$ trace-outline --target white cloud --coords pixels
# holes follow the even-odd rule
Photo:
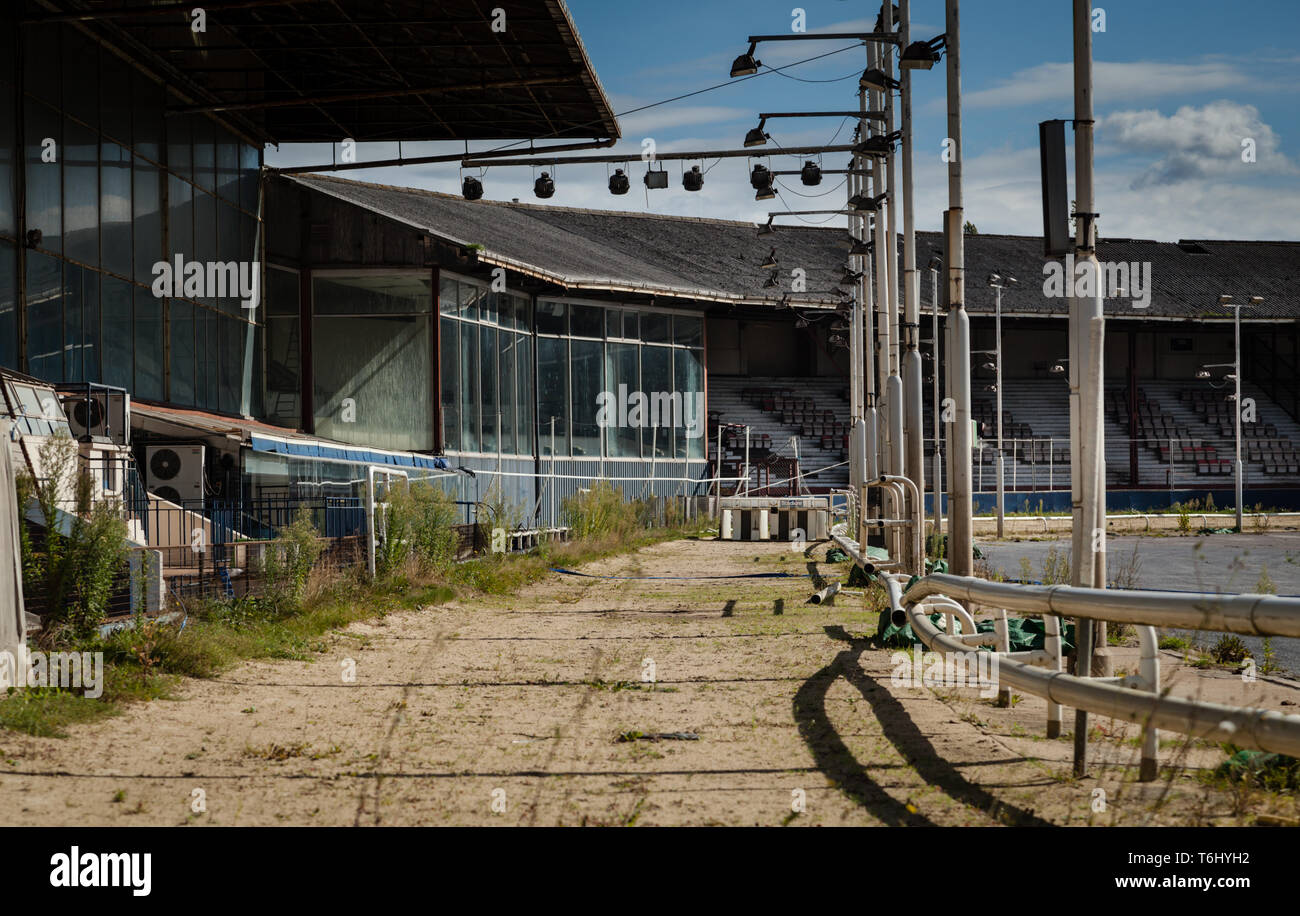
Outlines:
[[[1216,91],[1253,84],[1252,79],[1230,63],[1213,59],[1200,62],[1186,64],[1151,61],[1119,62],[1096,61],[1094,65],[1094,96],[1098,107],[1113,99],[1151,99],[1171,95]],[[972,108],[1009,107],[1071,100],[1073,96],[1073,64],[1069,62],[1049,62],[1018,71],[1004,81],[992,87],[963,93],[963,105]]]
[[[1256,107],[1221,99],[1200,107],[1184,106],[1168,117],[1155,110],[1119,111],[1100,120],[1097,132],[1121,149],[1142,153],[1155,153],[1160,155],[1133,184],[1134,189],[1177,183],[1209,177],[1252,177],[1256,174],[1282,174],[1294,172],[1295,168],[1281,151],[1277,135],[1261,118]],[[1255,162],[1248,162],[1242,159],[1245,141],[1252,141]]]

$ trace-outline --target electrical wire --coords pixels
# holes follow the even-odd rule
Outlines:
[[[844,187],[847,181],[847,177],[837,185],[819,194],[808,194],[797,191],[783,183],[780,179],[776,179],[775,183],[784,190],[802,198],[808,199],[824,197],[834,193]]]

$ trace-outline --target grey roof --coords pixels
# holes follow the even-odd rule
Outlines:
[[[523,271],[573,289],[631,291],[704,300],[776,304],[787,294],[791,302],[828,304],[840,301],[835,289],[847,260],[848,234],[841,228],[780,226],[774,235],[757,236],[753,223],[479,200],[472,202],[456,196],[426,190],[384,186],[318,175],[291,175],[283,178],[424,231],[457,246],[479,245],[479,260]],[[1129,299],[1106,299],[1105,314],[1119,318],[1201,319],[1230,317],[1232,312],[1217,306],[1219,294],[1264,296],[1263,306],[1243,313],[1243,318],[1300,319],[1300,242],[1244,241],[1166,242],[1112,239],[1098,243],[1101,260],[1150,264],[1152,298],[1148,308],[1136,309]],[[974,314],[992,313],[994,298],[985,281],[990,272],[1010,273],[1020,284],[1004,292],[1003,309],[1006,315],[1060,316],[1068,312],[1067,300],[1045,296],[1041,237],[969,234],[965,239],[967,309]],[[916,259],[921,271],[922,310],[929,313],[931,285],[923,271],[932,253],[943,249],[940,232],[917,232]],[[779,261],[778,289],[762,288],[768,273],[758,266],[773,247]],[[807,274],[806,293],[790,293],[792,269],[803,268]]]
[[[315,175],[291,175],[284,178],[412,226],[457,245],[481,245],[479,260],[534,274],[572,289],[632,291],[697,299],[742,302],[778,302],[791,285],[791,270],[802,266],[807,272],[806,293],[790,293],[790,301],[815,304],[840,301],[833,289],[847,260],[848,238],[844,231],[832,233],[814,228],[780,229],[778,234],[759,236],[751,223],[647,214],[574,209],[482,200],[471,202],[460,197],[425,190],[391,187]],[[780,263],[780,289],[762,288],[769,272],[759,268],[763,259],[775,246]]]
[[[1243,319],[1300,319],[1300,242],[1265,241],[1183,240],[1176,242],[1131,239],[1102,239],[1098,244],[1098,258],[1104,263],[1150,264],[1151,302],[1146,309],[1135,308],[1129,298],[1105,299],[1105,314],[1116,318],[1219,319],[1231,317],[1232,311],[1217,305],[1220,294],[1230,294],[1245,302],[1252,294],[1264,297],[1262,305],[1242,312]],[[966,306],[971,313],[993,312],[994,296],[986,281],[990,273],[1008,273],[1020,280],[1018,286],[1003,290],[1003,314],[1067,315],[1068,302],[1043,295],[1045,260],[1040,237],[981,235],[965,238]],[[918,263],[925,265],[933,249],[942,249],[941,233],[917,233]],[[923,300],[929,309],[928,283],[922,283]]]

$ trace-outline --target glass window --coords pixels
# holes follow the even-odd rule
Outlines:
[[[132,250],[132,178],[129,153],[116,143],[104,142],[101,147],[100,205],[101,263],[104,269],[129,278],[132,274],[133,263]]]
[[[161,162],[161,148],[163,137],[163,112],[165,105],[165,94],[162,86],[134,69],[132,73],[133,103],[132,142],[135,153],[154,162]]]
[[[460,327],[460,359],[459,410],[461,423],[460,442],[462,451],[470,452],[479,451],[479,424],[478,403],[476,395],[478,387],[478,338],[479,326],[463,322]]]
[[[215,163],[214,124],[205,117],[199,115],[191,123],[193,142],[192,146],[194,181],[199,187],[211,193],[215,193]]]
[[[258,206],[260,173],[260,157],[259,150],[253,146],[241,144],[239,148],[239,170],[240,206],[250,213],[256,214]]]
[[[618,400],[610,406],[611,411],[621,412],[622,403],[640,389],[639,348],[636,344],[610,343],[606,345],[606,387]],[[612,457],[640,457],[640,428],[628,422],[629,417],[610,414],[606,430],[606,454]]]
[[[479,316],[479,301],[484,294],[483,290],[476,286],[466,283],[459,283],[459,313],[462,318],[473,320],[477,320]]]
[[[499,402],[501,414],[501,452],[508,454],[517,454],[516,419],[516,406],[515,402],[516,384],[515,376],[517,343],[519,336],[507,330],[497,331],[499,351],[498,365],[499,371]],[[501,296],[502,303],[512,301],[510,296]]]
[[[203,369],[202,405],[210,409],[219,409],[219,398],[220,380],[218,375],[220,344],[219,334],[221,317],[218,313],[209,309],[196,309],[196,315],[203,314],[204,348],[199,351]]]
[[[219,410],[229,413],[239,413],[241,405],[240,399],[242,380],[242,371],[245,351],[244,332],[248,326],[245,322],[223,315],[218,320],[220,353],[218,367],[219,389]]]
[[[554,437],[554,453],[560,456],[569,455],[567,416],[567,354],[568,340],[564,338],[538,338],[537,343],[537,431],[540,453],[547,456],[552,455],[552,442]]]
[[[617,338],[622,337],[622,311],[617,309],[607,309],[606,314],[607,336],[610,338]]]
[[[703,319],[691,316],[676,315],[673,319],[674,342],[679,346],[698,347],[703,346]]]
[[[216,146],[217,192],[219,197],[233,204],[239,204],[239,159],[237,142],[223,131],[218,128]]]
[[[479,320],[485,323],[498,323],[498,302],[499,294],[488,290],[483,290],[479,298]]]
[[[156,166],[137,156],[134,161],[133,203],[134,219],[134,246],[135,278],[138,283],[151,284],[154,278],[153,265],[163,259],[160,172]]]
[[[104,358],[102,377],[104,383],[130,389],[132,385],[133,375],[132,301],[133,297],[133,286],[126,281],[111,277],[104,277],[102,283],[102,335]]]
[[[434,448],[429,370],[431,364],[429,316],[374,315],[363,317],[317,316],[313,322],[315,425],[318,434],[348,442],[401,450],[426,450]],[[232,324],[247,327],[247,323],[231,320]]]
[[[190,117],[173,117],[165,119],[168,148],[168,158],[167,163],[169,171],[188,179],[193,180],[191,121]]]
[[[169,357],[170,379],[169,401],[190,406],[195,403],[195,370],[194,305],[182,299],[171,299],[168,304],[170,352]]]
[[[516,296],[516,311],[517,327],[522,330],[532,330],[531,304],[531,299],[526,296]]]
[[[671,343],[670,328],[670,316],[662,313],[647,312],[641,315],[641,339],[647,342],[656,343]]]
[[[63,307],[62,262],[57,259],[31,250],[26,257],[27,341],[28,370],[31,375],[51,381],[61,381],[63,377]]]
[[[497,452],[497,435],[498,413],[497,393],[498,383],[497,358],[497,329],[487,326],[479,328],[480,352],[480,364],[481,442],[481,451],[490,453]]]
[[[529,335],[516,335],[517,345],[516,374],[517,436],[517,449],[519,454],[533,454],[533,401],[534,395],[532,349],[532,339]]]
[[[657,458],[666,458],[673,454],[674,425],[681,417],[674,417],[674,408],[680,414],[680,406],[676,406],[673,401],[672,352],[671,348],[643,346],[641,352],[642,391],[646,401],[646,413],[642,435],[642,446],[643,456],[648,457],[652,454]]]
[[[535,319],[537,332],[549,334],[567,334],[566,307],[564,303],[551,300],[539,300],[536,307]]]
[[[439,311],[444,314],[456,314],[458,309],[458,293],[459,285],[456,280],[443,276],[439,283]]]
[[[572,340],[571,403],[570,413],[573,429],[573,457],[597,457],[601,455],[600,428],[597,422],[598,398],[603,388],[602,382],[604,355],[604,346],[600,341]]]
[[[443,448],[454,451],[460,449],[459,382],[459,336],[460,322],[443,316],[440,320],[440,376]]]
[[[64,210],[63,229],[65,242],[64,249],[66,256],[93,266],[99,266],[99,140],[94,131],[70,120],[65,120],[64,143],[60,156],[64,172]]]
[[[0,232],[16,235],[15,187],[16,175],[15,163],[16,149],[16,135],[14,119],[13,93],[7,88],[0,88]]]
[[[88,381],[95,382],[99,380],[98,348],[99,330],[99,272],[66,263],[64,270],[65,277],[64,358],[64,379],[68,381]]]
[[[132,142],[131,127],[131,75],[127,65],[113,54],[107,53],[101,56],[99,86],[101,129],[105,135],[123,146],[130,147]]]
[[[603,308],[581,305],[571,305],[571,334],[576,337],[592,337],[599,338],[603,336],[604,326]]]
[[[517,297],[507,293],[502,293],[497,296],[498,315],[497,320],[502,327],[512,329],[517,326],[516,309]]]
[[[623,330],[622,337],[631,340],[638,340],[640,337],[638,326],[638,313],[634,310],[629,309],[623,312]]]
[[[164,363],[162,313],[163,301],[154,297],[149,288],[135,287],[134,338],[135,357],[133,394],[137,397],[148,400],[164,400],[163,373]]]
[[[61,96],[59,34],[63,27],[57,24],[40,24],[32,23],[21,27],[25,55],[26,91],[36,97],[58,106]],[[20,9],[8,14],[20,16],[26,12]],[[6,57],[10,53],[11,45],[6,50]]]
[[[17,296],[17,258],[16,247],[8,242],[0,241],[0,366],[16,369],[18,365],[17,341],[18,343],[16,302]]]
[[[216,199],[210,195],[196,190],[193,201],[194,211],[193,249],[188,260],[206,262],[217,260]],[[199,297],[200,301],[214,308],[218,305],[213,297]]]
[[[672,352],[674,356],[674,387],[681,397],[684,427],[677,432],[674,455],[691,459],[704,459],[705,438],[708,434],[704,395],[702,350],[676,349]]]
[[[432,284],[428,275],[416,273],[348,276],[318,273],[313,276],[314,311],[318,315],[423,314],[432,310]]]
[[[300,313],[300,276],[297,272],[268,266],[266,273],[268,290],[266,300],[267,314],[272,315],[299,317]]]
[[[299,404],[301,386],[300,319],[295,315],[287,317],[269,316],[266,321],[267,402],[270,416],[277,422],[297,428],[301,423]],[[283,271],[268,271],[271,277]]]
[[[61,122],[56,112],[41,103],[28,99],[25,106],[26,110],[26,214],[28,230],[39,230],[42,235],[41,248],[55,252],[62,251],[62,219],[61,170],[58,162],[45,162],[42,158],[48,148],[56,154],[62,152],[62,139]],[[46,140],[52,141],[56,145],[49,147]]]
[[[187,260],[192,258],[194,250],[193,238],[194,222],[193,191],[192,185],[173,176],[168,176],[168,205],[169,211],[167,260],[174,262],[176,254],[182,254]]]
[[[62,28],[63,54],[63,88],[62,105],[65,113],[79,119],[93,128],[98,127],[99,120],[98,101],[98,67],[99,45],[74,28]]]

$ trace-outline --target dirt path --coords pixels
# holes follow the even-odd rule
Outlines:
[[[1029,697],[1011,710],[996,710],[972,692],[891,687],[891,652],[867,646],[877,622],[857,598],[841,597],[839,606],[810,606],[808,578],[716,579],[608,579],[557,575],[511,599],[444,606],[389,616],[338,635],[314,662],[251,662],[210,681],[187,681],[176,699],[139,705],[59,740],[0,733],[0,807],[5,824],[662,824],[977,825],[1001,823],[1165,822],[1231,817],[1231,802],[1176,780],[1139,790],[1125,779],[1138,754],[1119,730],[1103,751],[1102,782],[1068,780],[1069,742],[1041,740],[1042,707]],[[680,540],[586,567],[586,573],[621,576],[719,576],[758,572],[841,573],[780,546]],[[1093,789],[1101,784],[1120,803],[1102,816],[1092,809]],[[693,733],[697,740],[618,740],[629,733]],[[193,811],[197,789],[207,810]]]

